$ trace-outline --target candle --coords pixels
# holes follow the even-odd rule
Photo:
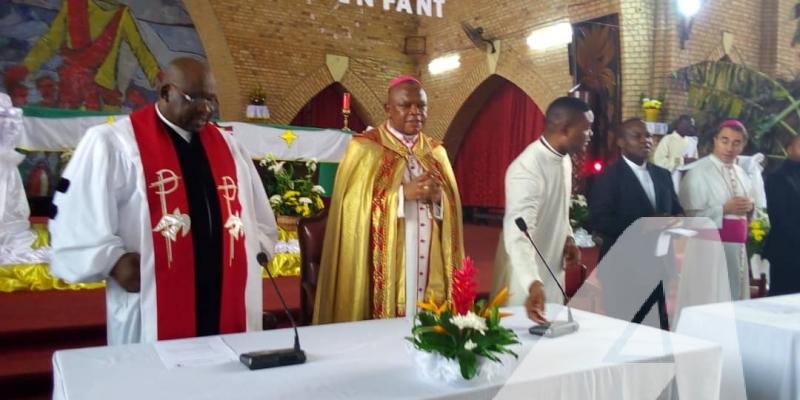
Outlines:
[[[342,105],[342,109],[345,113],[350,111],[351,99],[351,95],[349,92],[345,92],[344,94],[343,92]]]

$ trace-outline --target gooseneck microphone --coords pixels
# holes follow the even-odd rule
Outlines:
[[[550,337],[556,337],[561,336],[575,332],[579,329],[579,324],[574,320],[569,306],[567,301],[568,321],[554,321],[547,324],[534,326],[529,329],[529,332],[535,335]],[[565,300],[568,300],[567,294],[554,273],[529,234],[526,222],[521,216],[514,220],[517,226],[531,244],[542,261],[563,295]]]
[[[294,330],[294,347],[286,349],[258,351],[240,354],[240,361],[252,370],[290,365],[301,364],[306,361],[306,355],[300,346],[297,326],[280,292],[268,267],[268,257],[264,252],[260,252],[257,256],[258,263],[263,266],[267,272],[273,287],[290,322]]]

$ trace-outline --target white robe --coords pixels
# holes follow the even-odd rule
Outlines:
[[[505,179],[506,207],[503,222],[503,231],[497,251],[492,293],[496,294],[502,287],[508,287],[510,295],[507,305],[522,305],[527,298],[530,285],[538,280],[543,282],[547,302],[563,302],[563,295],[532,246],[515,224],[516,218],[521,217],[525,219],[530,236],[563,286],[563,251],[567,238],[573,234],[569,221],[569,207],[572,188],[572,163],[569,156],[559,156],[545,146],[541,139],[529,145],[508,167]]]
[[[723,205],[734,196],[740,196],[747,197],[752,201],[758,198],[757,190],[744,170],[734,163],[733,168],[737,184],[733,194],[722,161],[713,155],[709,155],[695,162],[693,166],[686,174],[681,181],[679,196],[681,204],[688,216],[693,217],[707,217],[713,221],[717,229],[722,229],[723,219],[747,219],[743,216],[727,215],[723,214]],[[731,297],[736,300],[749,298],[749,278],[748,263],[746,257],[746,249],[744,244],[723,242],[727,263],[728,277],[731,284]]]
[[[398,197],[398,218],[403,219],[405,228],[405,279],[406,303],[404,312],[407,319],[413,320],[416,314],[417,306],[417,301],[425,300],[423,297],[427,287],[427,280],[429,268],[429,255],[432,231],[431,217],[441,220],[442,216],[441,206],[436,204],[432,207],[424,202],[416,201],[407,201],[404,197],[403,187],[401,185]],[[407,183],[424,172],[413,153],[409,158],[407,168],[403,177],[403,184]],[[388,130],[399,140],[409,148],[413,147],[413,142],[404,141],[404,135],[387,123]]]
[[[57,193],[54,200],[58,215],[50,222],[53,252],[51,267],[53,274],[69,282],[90,282],[106,279],[107,321],[108,343],[112,345],[137,342],[152,342],[157,340],[156,288],[152,229],[141,159],[130,119],[126,117],[112,124],[106,124],[90,128],[79,144],[63,175],[70,183],[66,193]],[[254,166],[246,150],[235,141],[231,135],[223,134],[235,161],[246,243],[248,270],[245,294],[247,331],[262,330],[262,287],[261,268],[256,259],[257,252],[264,251],[271,256],[277,239],[276,223],[265,192]],[[135,252],[141,254],[141,292],[129,294],[108,276],[117,259],[127,252]]]

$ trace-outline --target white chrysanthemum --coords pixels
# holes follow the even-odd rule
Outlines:
[[[274,205],[278,205],[282,204],[282,199],[281,195],[276,195],[278,194],[271,196],[269,199],[270,204]]]
[[[313,200],[307,197],[300,197],[298,200],[300,204],[313,204]]]
[[[310,173],[312,173],[316,171],[318,162],[317,158],[313,157],[306,160],[305,164]]]
[[[488,329],[486,323],[485,319],[475,314],[471,310],[465,315],[456,315],[451,317],[450,322],[457,326],[461,330],[468,328],[474,329],[478,331],[482,334]]]
[[[318,185],[314,185],[311,190],[315,193],[320,194],[320,195],[325,194],[325,190],[322,186]]]
[[[276,161],[275,157],[272,153],[268,153],[264,155],[259,163],[262,166],[266,166],[272,164]]]
[[[269,170],[276,174],[280,173],[283,169],[283,165],[286,163],[283,161],[279,162],[275,162],[268,167]]]
[[[464,349],[468,351],[471,351],[477,347],[477,344],[475,343],[470,339],[464,344]]]

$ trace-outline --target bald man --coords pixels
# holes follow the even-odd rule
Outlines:
[[[277,236],[274,217],[259,177],[247,153],[230,134],[220,132],[209,120],[218,107],[214,80],[206,64],[190,58],[178,58],[165,68],[157,102],[113,123],[90,128],[79,144],[60,181],[50,217],[53,252],[51,267],[53,274],[70,282],[106,281],[108,344],[140,342],[257,330],[261,330],[262,300],[260,267],[256,259],[257,252],[271,253]]]
[[[338,169],[327,224],[318,284],[314,318],[315,323],[339,322],[415,315],[417,301],[431,299],[439,303],[450,299],[452,270],[460,265],[463,257],[461,209],[457,186],[446,152],[439,142],[422,133],[427,114],[427,95],[420,82],[411,76],[402,76],[390,81],[385,109],[387,121],[377,128],[354,136]]]
[[[643,121],[639,119],[629,119],[624,122],[618,132],[617,144],[622,154],[619,160],[596,178],[593,184],[589,204],[591,227],[604,239],[599,258],[603,258],[622,233],[638,219],[643,217],[672,216],[682,215],[683,213],[668,170],[647,162],[652,150],[652,138]]]

